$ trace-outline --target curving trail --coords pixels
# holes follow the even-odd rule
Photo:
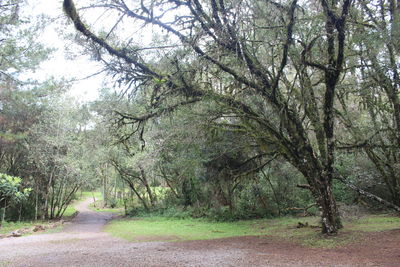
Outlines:
[[[397,246],[400,240],[400,231],[389,233],[386,237],[386,246],[393,248],[385,250],[380,249],[382,242],[377,241],[374,248],[374,240],[383,236],[372,236],[368,242],[370,249],[364,244],[343,249],[329,250],[306,248],[293,244],[276,240],[272,240],[267,237],[242,237],[214,240],[192,241],[171,243],[165,242],[153,242],[131,243],[110,236],[101,230],[113,214],[94,212],[86,208],[92,201],[89,199],[80,203],[76,207],[79,213],[70,224],[66,226],[62,232],[50,234],[38,234],[22,237],[4,239],[0,240],[0,266],[153,266],[394,266],[399,266],[400,260],[400,251]]]

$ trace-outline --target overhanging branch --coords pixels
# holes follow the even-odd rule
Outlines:
[[[337,172],[335,172],[335,179],[339,181],[345,185],[347,187],[368,198],[378,202],[391,209],[393,209],[397,211],[398,212],[400,212],[400,207],[382,198],[364,190],[358,187],[349,181]]]

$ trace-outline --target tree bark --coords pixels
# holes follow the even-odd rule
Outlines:
[[[154,207],[155,207],[155,198],[152,192],[146,176],[144,169],[141,167],[139,167],[141,175],[141,180],[146,189],[146,191],[149,197],[151,206]]]
[[[341,222],[340,216],[334,196],[332,190],[332,184],[329,180],[325,179],[320,179],[319,181],[320,185],[315,195],[316,201],[321,213],[322,232],[326,234],[331,235],[336,234],[343,226]]]

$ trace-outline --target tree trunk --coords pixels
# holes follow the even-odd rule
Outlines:
[[[6,198],[4,201],[4,205],[1,219],[1,223],[0,225],[3,225],[5,221],[5,217],[7,204]]]
[[[38,197],[39,193],[38,193],[39,191],[38,186],[36,186],[35,199],[35,221],[39,220],[38,219],[38,201],[39,195]]]
[[[21,222],[22,214],[22,209],[23,205],[21,202],[20,204],[18,216],[18,222]]]
[[[337,234],[338,230],[343,227],[341,221],[335,198],[333,193],[332,178],[330,178],[334,175],[326,171],[317,170],[313,169],[312,165],[308,165],[303,168],[299,168],[307,179],[309,185],[299,185],[297,186],[309,190],[314,198],[317,205],[320,211],[321,218],[322,234],[333,235]]]
[[[149,211],[150,210],[148,205],[147,205],[146,201],[140,194],[136,189],[133,183],[128,179],[125,179],[122,175],[121,178],[125,180],[128,184],[129,188],[130,186],[131,191],[133,191],[137,197],[141,202],[146,211]]]
[[[330,235],[333,235],[337,233],[339,229],[343,228],[341,221],[339,213],[334,196],[332,190],[332,182],[326,179],[319,179],[318,182],[319,186],[317,190],[311,189],[316,200],[316,202],[320,210],[321,214],[322,233]]]
[[[146,189],[146,191],[150,200],[150,203],[152,207],[155,207],[156,201],[154,196],[152,192],[146,176],[144,169],[142,167],[138,167],[140,168],[141,176],[141,180]]]

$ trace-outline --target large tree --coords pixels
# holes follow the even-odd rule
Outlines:
[[[335,148],[336,95],[339,87],[346,88],[343,78],[351,69],[348,36],[353,28],[355,7],[352,0],[334,1],[327,0],[311,1],[278,1],[194,0],[186,1],[168,0],[126,1],[118,0],[98,1],[91,7],[105,9],[117,21],[109,25],[92,25],[81,18],[71,0],[64,0],[64,9],[78,31],[90,40],[89,47],[120,83],[126,83],[133,97],[139,92],[145,92],[149,105],[141,114],[127,112],[118,114],[123,122],[135,125],[133,132],[142,133],[142,128],[147,120],[174,110],[180,106],[211,99],[225,108],[225,113],[214,120],[223,126],[243,131],[257,142],[263,152],[276,152],[304,175],[308,183],[302,187],[309,189],[321,211],[323,233],[334,234],[342,227],[335,199],[332,192],[332,182],[334,178]],[[156,29],[157,42],[145,44],[145,39],[138,40],[137,32]]]

